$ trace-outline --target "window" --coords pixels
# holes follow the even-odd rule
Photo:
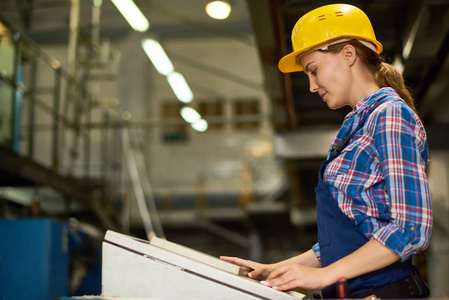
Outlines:
[[[199,106],[198,111],[204,120],[208,121],[208,130],[213,129],[222,129],[224,126],[224,120],[223,105],[222,101],[206,101],[200,102]]]
[[[259,118],[260,112],[260,108],[259,101],[255,99],[240,99],[233,102],[233,116],[236,120],[234,124],[235,129],[255,129],[259,128],[260,122]]]

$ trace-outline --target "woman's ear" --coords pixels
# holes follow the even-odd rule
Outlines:
[[[355,63],[356,59],[356,51],[353,45],[345,45],[345,47],[343,48],[341,53],[343,54],[346,62],[351,66]]]

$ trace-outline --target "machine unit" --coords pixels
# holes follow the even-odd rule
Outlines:
[[[155,238],[149,242],[111,231],[107,231],[103,244],[102,287],[102,296],[109,297],[129,297],[159,299],[217,299],[264,299],[295,300],[304,296],[296,292],[287,293],[275,290],[245,276],[235,275],[245,273],[239,267],[195,250],[173,243]]]
[[[46,218],[21,218],[17,219],[0,219],[0,235],[2,239],[0,243],[0,300],[51,300],[68,294],[69,280],[69,251],[68,238],[69,228],[68,224],[59,221]]]

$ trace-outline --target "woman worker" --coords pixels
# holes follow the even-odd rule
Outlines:
[[[332,110],[349,104],[353,109],[346,117],[330,148],[327,160],[321,166],[316,190],[318,241],[310,250],[298,256],[273,264],[263,264],[232,257],[221,257],[224,260],[255,269],[247,275],[270,287],[283,291],[299,288],[321,290],[324,298],[336,298],[334,284],[341,278],[347,279],[353,298],[361,298],[374,295],[381,298],[406,298],[425,297],[429,295],[427,287],[412,264],[411,257],[428,247],[432,224],[432,212],[430,194],[425,172],[428,155],[426,133],[415,109],[414,101],[406,87],[402,76],[392,65],[385,63],[380,55],[383,47],[376,39],[371,23],[363,11],[351,5],[335,4],[321,7],[306,14],[298,20],[292,32],[293,52],[282,58],[279,63],[279,68],[283,73],[303,71],[309,78],[311,93],[318,93]]]

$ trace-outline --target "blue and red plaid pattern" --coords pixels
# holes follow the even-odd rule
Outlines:
[[[359,102],[346,117],[341,128],[331,146],[329,156],[336,145],[357,127],[359,121],[378,100],[388,96],[388,100],[371,113],[362,129],[353,136],[347,146],[338,157],[329,163],[324,172],[324,181],[341,209],[358,227],[368,239],[375,239],[398,254],[403,262],[428,246],[432,228],[432,210],[430,193],[425,171],[428,158],[427,139],[425,130],[420,119],[392,88],[382,88]],[[318,242],[313,248],[318,258],[321,259]]]

